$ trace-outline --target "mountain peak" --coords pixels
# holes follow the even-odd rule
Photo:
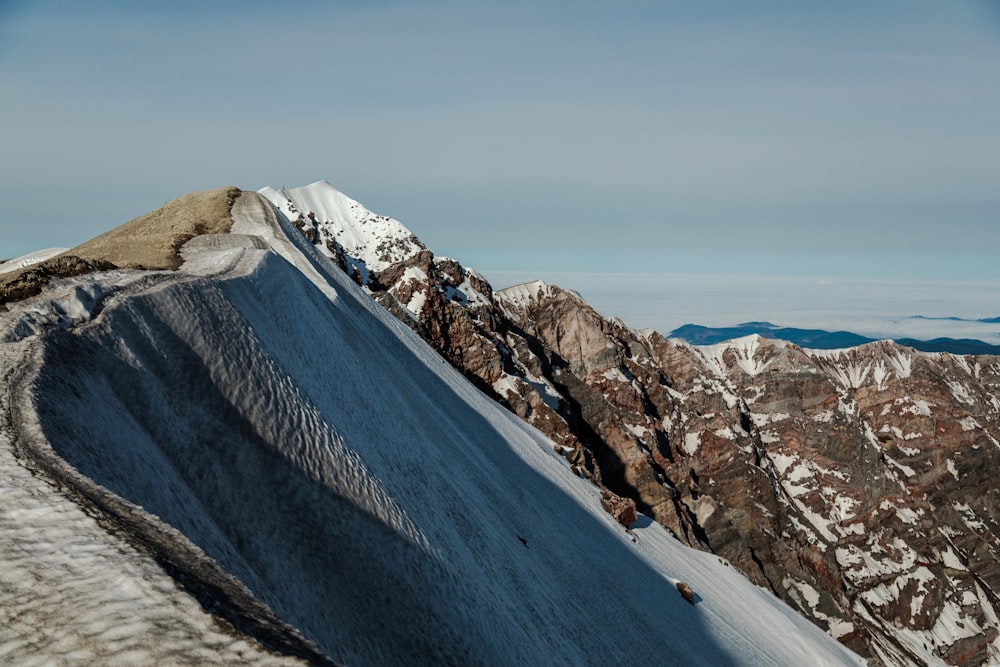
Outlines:
[[[660,525],[633,513],[627,530],[603,508],[603,492],[575,472],[546,435],[514,418],[396,321],[318,252],[308,233],[340,249],[335,223],[384,224],[360,210],[336,211],[343,202],[326,187],[307,187],[278,202],[303,212],[299,234],[260,193],[242,192],[231,207],[232,226],[188,243],[178,272],[98,272],[48,286],[43,297],[0,313],[0,378],[0,493],[5,503],[0,526],[0,607],[14,610],[4,628],[4,658],[18,662],[62,661],[218,664],[265,662],[264,649],[317,664],[611,664],[861,664],[857,657],[715,556],[685,548]],[[476,281],[445,260],[429,294],[441,318],[430,323],[469,360],[483,357],[488,342],[474,317],[497,315],[468,294]],[[86,324],[65,316],[67,301],[91,294]],[[435,265],[419,251],[399,274]],[[22,321],[44,315],[49,323],[8,336]],[[218,616],[226,620],[228,635],[218,639]],[[86,514],[72,502],[85,497]]]
[[[996,418],[999,366],[995,361],[920,354],[888,342],[827,353],[807,349],[814,345],[845,340],[839,333],[801,331],[803,345],[774,340],[784,330],[771,322],[751,321],[724,331],[687,327],[713,344],[694,345],[635,330],[597,312],[577,294],[536,279],[491,293],[450,260],[432,261],[428,253],[384,270],[385,288],[372,282],[370,292],[386,305],[393,297],[405,306],[407,323],[459,370],[520,417],[546,433],[577,475],[601,484],[605,511],[628,528],[635,509],[663,524],[685,543],[712,551],[798,609],[847,645],[887,664],[994,664],[998,655],[995,600],[987,594],[974,596],[976,571],[995,571],[995,556],[957,549],[949,553],[934,539],[935,529],[961,543],[981,540],[975,528],[996,515],[993,503],[983,495],[1000,449]],[[462,299],[465,282],[476,285],[482,300]],[[910,530],[920,516],[920,531]]]
[[[501,305],[509,307],[522,308],[541,301],[558,297],[562,295],[571,299],[590,309],[589,305],[578,292],[548,283],[542,280],[534,280],[505,288],[497,291],[496,295]]]
[[[282,215],[302,230],[313,243],[322,244],[334,255],[341,255],[346,263],[359,274],[362,284],[368,285],[375,274],[411,258],[427,249],[413,233],[393,218],[373,213],[358,202],[338,190],[325,180],[319,180],[309,185],[293,188],[264,187],[258,192],[272,203]]]
[[[518,284],[499,290],[494,294],[503,302],[514,306],[518,306],[522,307],[533,301],[536,301],[543,297],[548,297],[552,295],[553,291],[553,287],[541,280],[536,280]]]

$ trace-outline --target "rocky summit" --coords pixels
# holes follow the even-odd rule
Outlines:
[[[574,292],[538,281],[495,291],[483,277],[452,260],[436,257],[397,221],[374,214],[322,182],[297,189],[260,192],[373,296],[485,392],[549,436],[577,473],[603,488],[603,506],[628,530],[638,511],[655,519],[684,543],[717,554],[851,648],[883,665],[982,665],[1000,662],[1000,510],[994,478],[1000,459],[1000,357],[925,353],[887,341],[841,350],[812,350],[754,335],[709,346],[696,346],[604,317]]]

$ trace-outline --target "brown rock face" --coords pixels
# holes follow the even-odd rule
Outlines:
[[[332,256],[377,298],[483,390],[550,436],[577,472],[603,486],[607,510],[627,527],[640,511],[661,523],[687,544],[716,553],[855,650],[885,664],[995,665],[1000,659],[1000,489],[994,479],[1000,467],[1000,358],[921,353],[885,341],[843,351],[812,351],[755,336],[698,348],[600,316],[575,293],[539,282],[496,291],[479,275],[424,249],[365,277],[335,241],[325,241]]]
[[[630,527],[638,518],[635,502],[630,498],[623,498],[606,490],[602,492],[602,507],[626,528]]]

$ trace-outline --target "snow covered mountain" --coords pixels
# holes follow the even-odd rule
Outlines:
[[[604,508],[628,526],[638,510],[654,518],[685,543],[718,554],[852,648],[886,665],[996,664],[1000,659],[1000,507],[993,478],[1000,462],[1000,358],[922,352],[884,340],[846,350],[818,351],[752,336],[710,346],[695,346],[604,318],[575,293],[538,282],[495,291],[482,277],[452,260],[437,258],[396,221],[372,224],[373,215],[323,181],[303,188],[260,191],[385,307],[418,333],[485,392],[548,435],[576,472],[602,486]]]
[[[556,450],[557,444],[489,399],[351,280],[351,275],[370,292],[390,286],[412,326],[455,342],[503,314],[486,282],[448,260],[433,258],[400,224],[372,215],[323,184],[295,191],[254,193],[227,188],[189,195],[65,254],[16,269],[0,279],[0,607],[0,659],[6,664],[596,664],[817,665],[862,664],[859,658],[716,555],[686,547],[658,524],[640,516],[626,529],[603,509],[609,498]],[[482,387],[495,376],[494,394],[531,381],[553,402],[544,373],[522,379],[501,367],[475,376]],[[441,298],[456,308],[454,321],[423,316]],[[482,361],[492,348],[452,351],[450,360]],[[514,291],[501,302],[507,311],[540,296]]]
[[[877,339],[846,331],[831,331],[778,326],[768,322],[749,322],[730,327],[707,327],[691,324],[684,325],[675,329],[667,335],[672,338],[679,338],[694,344],[710,345],[755,334],[767,338],[787,341],[811,349],[843,349],[877,341]],[[932,352],[948,352],[964,355],[1000,355],[1000,347],[978,339],[939,337],[928,340],[919,340],[911,338],[893,338],[898,344],[918,350]],[[968,323],[989,324],[994,318],[971,321],[958,318],[946,318],[959,322]],[[908,321],[927,320],[932,318],[910,317]]]

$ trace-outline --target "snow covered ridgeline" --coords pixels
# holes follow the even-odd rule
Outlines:
[[[332,259],[360,285],[368,291],[387,292],[394,297],[410,319],[418,319],[428,300],[436,298],[439,292],[447,300],[466,306],[489,306],[488,283],[476,273],[445,257],[435,257],[415,235],[395,219],[371,212],[361,204],[335,189],[325,179],[309,185],[296,188],[281,188],[265,187],[258,192],[267,199],[323,253]]]
[[[709,347],[694,347],[602,317],[576,294],[537,281],[496,292],[490,305],[488,284],[478,291],[485,298],[461,309],[439,296],[448,291],[429,251],[421,249],[367,281],[355,270],[355,278],[458,368],[515,412],[547,433],[579,474],[599,479],[617,494],[624,524],[631,501],[683,539],[724,556],[756,582],[766,586],[844,642],[889,664],[990,663],[998,650],[994,609],[988,597],[969,597],[973,570],[986,574],[988,587],[998,588],[997,570],[968,543],[957,556],[972,559],[964,572],[946,566],[936,538],[913,530],[912,517],[941,522],[941,529],[975,540],[960,515],[940,507],[968,506],[977,518],[997,514],[980,490],[984,481],[966,471],[991,469],[989,439],[996,437],[989,383],[997,363],[987,361],[972,383],[942,367],[952,356],[918,355],[893,344],[875,344],[852,351],[822,354],[752,336]],[[882,583],[844,554],[859,552],[875,562],[898,558],[897,540],[905,541],[919,562],[933,563],[934,580],[926,583],[913,565],[894,571],[896,598],[877,593]],[[958,437],[936,435],[936,429],[919,422],[935,407],[934,417]],[[321,219],[313,212],[313,226],[300,220],[302,231],[316,244]],[[458,267],[448,285],[456,285],[469,273]],[[305,189],[332,192],[328,184],[318,183]],[[962,396],[956,413],[949,396]],[[947,448],[954,457],[930,456]],[[928,491],[943,497],[929,504]]]
[[[362,285],[370,282],[372,274],[380,272],[397,263],[407,260],[427,248],[399,222],[389,217],[373,213],[359,203],[333,188],[327,181],[323,180],[310,185],[291,189],[266,187],[258,192],[268,200],[290,221],[298,226],[312,242],[325,246],[333,253],[346,253],[362,277]]]
[[[549,441],[486,399],[406,329],[381,310],[292,227],[279,220],[257,195],[246,193],[236,202],[232,232],[259,241],[200,245],[178,273],[123,285],[96,319],[40,330],[4,346],[4,370],[23,364],[26,355],[40,364],[17,389],[34,398],[24,422],[5,434],[32,448],[51,446],[80,471],[111,491],[145,509],[144,522],[166,521],[334,659],[351,664],[475,663],[512,664],[858,664],[857,658],[713,556],[684,549],[655,524],[640,522],[629,536],[600,508],[599,490],[572,475]],[[9,627],[0,636],[10,655],[30,659],[46,649],[26,646]],[[27,307],[56,307],[50,292],[1,316],[5,330]],[[37,596],[59,596],[58,573],[36,584]],[[697,596],[692,607],[674,590],[677,579],[689,583]],[[100,273],[72,280],[83,288],[108,279]],[[138,603],[135,618],[154,614]],[[141,594],[161,613],[175,613]],[[64,651],[76,650],[69,631]]]

